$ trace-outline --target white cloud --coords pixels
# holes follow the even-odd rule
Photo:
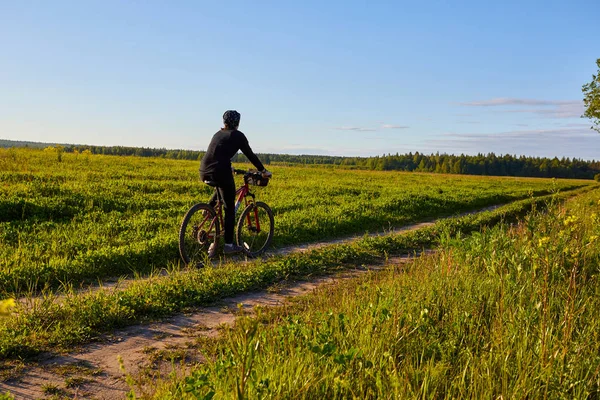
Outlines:
[[[499,112],[510,113],[529,113],[539,115],[544,117],[553,118],[579,118],[583,114],[584,110],[583,104],[576,105],[561,105],[551,109],[531,109],[509,110],[502,110]]]
[[[368,131],[373,131],[377,130],[373,128],[359,127],[347,127],[343,126],[345,127],[339,127],[333,128],[337,130],[353,131],[357,131],[361,132]]]
[[[361,127],[349,126],[335,127],[336,130],[353,131],[364,132],[377,131],[381,129],[406,129],[410,127],[408,126],[401,125],[387,124],[382,124],[379,128]]]
[[[398,125],[388,124],[383,124],[382,126],[381,124],[381,129],[406,129],[410,127],[408,126]]]
[[[575,105],[582,104],[582,101],[565,101],[543,100],[528,99],[510,98],[495,98],[488,100],[476,101],[459,103],[460,105],[467,106],[489,107],[500,106],[522,105],[533,106],[552,106],[571,105]]]
[[[569,100],[565,101],[559,100],[542,100],[530,99],[508,98],[495,98],[487,100],[458,103],[460,105],[474,107],[494,107],[519,106],[538,107],[536,108],[525,108],[502,110],[499,112],[512,113],[529,113],[549,118],[578,118],[583,114],[584,110],[583,102],[579,100]]]
[[[591,124],[579,123],[566,123],[568,124],[563,124],[560,126],[575,128],[586,128],[590,129],[591,128]]]
[[[589,129],[583,128],[557,128],[555,129],[545,129],[523,130],[519,130],[500,132],[489,134],[467,134],[447,133],[442,136],[465,138],[483,139],[502,138],[526,139],[530,138],[543,136],[548,137],[557,137],[557,136],[573,138],[582,137],[598,137],[600,140],[600,136]]]

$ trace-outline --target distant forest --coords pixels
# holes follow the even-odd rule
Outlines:
[[[505,155],[498,156],[493,153],[473,155],[423,154],[417,152],[405,154],[390,154],[372,157],[351,157],[316,155],[258,154],[264,164],[313,165],[326,165],[375,170],[394,171],[407,171],[478,175],[569,178],[591,179],[600,177],[600,161],[590,161],[574,158],[547,158]],[[65,152],[71,152],[88,150],[95,154],[123,156],[158,157],[174,159],[200,160],[205,152],[190,150],[174,150],[138,147],[74,145],[4,140],[0,139],[0,147],[19,147],[42,148],[49,146],[62,146]],[[239,154],[234,157],[233,162],[247,162],[245,155]]]

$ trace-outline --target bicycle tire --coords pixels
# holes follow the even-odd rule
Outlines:
[[[273,213],[269,206],[262,202],[256,202],[248,205],[243,211],[238,220],[236,234],[236,238],[238,245],[242,247],[246,255],[250,257],[255,257],[263,253],[269,246],[273,237],[274,231],[274,220]],[[257,218],[260,229],[261,230],[257,230]]]
[[[216,254],[220,232],[220,227],[219,220],[215,211],[209,204],[203,203],[198,203],[191,207],[184,216],[180,226],[179,235],[179,251],[182,259],[186,266],[192,265],[197,267],[201,267],[212,257]],[[214,243],[213,254],[209,254],[210,245]]]

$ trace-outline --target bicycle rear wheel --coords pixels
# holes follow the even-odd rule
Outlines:
[[[274,232],[274,220],[273,213],[269,206],[262,202],[257,202],[248,205],[243,211],[238,221],[237,228],[237,244],[243,248],[247,256],[254,257],[260,255],[267,249],[272,239]]]
[[[179,249],[182,260],[187,265],[201,267],[216,253],[220,231],[219,220],[214,209],[208,204],[200,203],[191,207],[185,215],[181,223],[179,234]],[[211,249],[213,254],[208,254]]]

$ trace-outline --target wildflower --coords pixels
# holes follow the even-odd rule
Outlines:
[[[568,217],[564,220],[564,225],[566,226],[576,223],[578,219],[579,218],[573,215]]]
[[[549,237],[544,237],[538,240],[538,247],[542,247],[551,240],[550,239]]]
[[[13,299],[7,299],[9,300],[4,300],[0,301],[0,317],[8,315],[10,309],[14,307],[15,305],[15,300]]]

